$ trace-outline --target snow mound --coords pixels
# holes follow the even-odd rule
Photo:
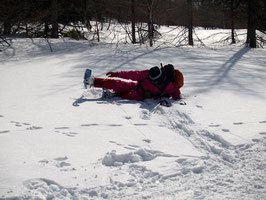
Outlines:
[[[59,198],[57,199],[66,198],[64,199],[71,198],[72,196],[72,194],[65,188],[61,186],[55,182],[51,180],[45,179],[37,179],[35,180],[30,180],[26,182],[25,181],[25,185],[31,192],[31,193],[28,197],[26,194],[25,198],[27,198],[34,197],[31,199],[36,199],[41,200],[46,199],[50,199]]]
[[[154,152],[143,149],[141,149],[137,151],[124,154],[117,154],[115,150],[111,151],[113,152],[108,152],[105,156],[102,161],[102,164],[106,166],[122,166],[123,164],[130,163],[134,163],[144,161],[150,161],[156,158],[157,156]]]
[[[100,197],[104,199],[105,199],[109,198],[107,194],[103,192],[102,193],[93,189],[88,189],[78,190],[75,188],[70,188],[64,187],[53,181],[48,179],[40,178],[42,179],[38,179],[30,180],[26,181],[25,184],[26,187],[30,192],[18,198],[19,199],[33,199],[37,200],[56,199],[88,199]],[[16,198],[16,197],[14,199],[18,199]]]

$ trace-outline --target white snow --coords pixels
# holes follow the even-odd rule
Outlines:
[[[266,189],[266,60],[266,49],[251,49],[234,46],[225,46],[217,48],[198,48],[184,47],[180,48],[161,46],[150,48],[143,46],[121,44],[117,47],[107,43],[94,43],[86,41],[75,41],[66,39],[50,40],[53,49],[52,53],[44,39],[20,39],[12,38],[12,46],[0,52],[0,198],[37,199],[216,199],[265,199]],[[172,107],[160,107],[154,112],[150,112],[158,101],[148,99],[143,102],[124,100],[116,97],[111,99],[101,99],[101,89],[97,88],[83,89],[83,74],[86,68],[91,68],[95,76],[104,77],[106,72],[111,71],[146,69],[161,64],[171,63],[183,72],[185,79],[185,84],[181,91],[187,106],[171,100]]]

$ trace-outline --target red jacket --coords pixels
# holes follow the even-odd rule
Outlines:
[[[149,72],[149,70],[143,70],[141,71],[125,71],[117,72],[116,76],[119,78],[128,79],[129,79],[135,82],[129,82],[118,80],[117,81],[113,86],[114,91],[115,91],[121,94],[120,96],[124,98],[138,100],[145,100],[143,99],[152,97],[155,98],[159,98],[159,95],[169,95],[175,100],[179,99],[181,94],[179,89],[174,82],[171,82],[167,85],[162,94],[160,89],[163,87],[163,84],[157,85],[159,84],[156,85],[150,81],[147,77]]]

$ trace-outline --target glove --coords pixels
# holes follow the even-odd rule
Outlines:
[[[110,72],[106,73],[106,76],[111,77],[117,77],[117,72]]]

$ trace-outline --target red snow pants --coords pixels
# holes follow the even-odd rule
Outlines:
[[[134,82],[130,81],[126,81],[114,79],[102,78],[95,78],[94,83],[94,87],[110,89],[114,90],[115,93],[122,98],[126,99],[135,100],[143,100],[143,96],[137,88],[138,83],[135,80]]]

